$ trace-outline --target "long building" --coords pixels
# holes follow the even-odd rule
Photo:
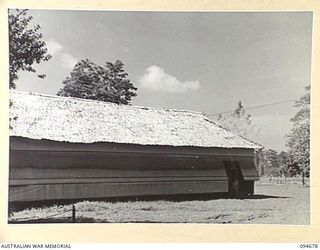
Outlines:
[[[254,190],[254,181],[259,179],[254,163],[254,150],[261,146],[236,135],[212,122],[202,113],[169,109],[160,109],[123,105],[77,98],[53,96],[14,91],[10,92],[10,145],[9,202],[110,198],[115,197],[132,197],[166,195],[219,193],[223,192],[253,194]]]

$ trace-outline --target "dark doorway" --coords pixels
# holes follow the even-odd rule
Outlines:
[[[243,181],[243,177],[239,164],[239,162],[235,161],[224,161],[224,164],[225,168],[228,178],[228,193],[233,196],[239,196],[241,189],[241,185]]]
[[[228,178],[228,192],[230,196],[235,197],[251,195],[253,195],[254,191],[254,181],[252,180],[244,180],[244,179],[240,166],[239,162],[235,161],[224,161],[224,164],[225,168]]]

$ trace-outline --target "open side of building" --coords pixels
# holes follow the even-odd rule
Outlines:
[[[261,147],[218,126],[199,113],[186,111],[154,109],[150,108],[127,106],[81,99],[12,92],[10,96],[12,104],[10,111],[10,161],[9,184],[9,202],[15,202],[57,200],[86,199],[159,195],[202,194],[228,192],[253,194],[254,180],[259,179],[254,163],[254,150]]]

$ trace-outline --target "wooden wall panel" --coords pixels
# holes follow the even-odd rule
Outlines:
[[[179,182],[198,181],[196,182],[205,181],[227,181],[227,178],[223,177],[208,177],[204,176],[198,177],[184,177],[186,176],[178,177],[168,177],[163,176],[159,177],[139,177],[141,178],[133,177],[125,177],[127,178],[122,177],[96,178],[63,178],[55,179],[57,178],[43,179],[12,179],[9,181],[9,185],[12,186],[32,185],[53,184],[51,185],[58,184],[68,184],[91,183],[130,183],[153,182]]]
[[[99,168],[122,169],[177,169],[210,168],[223,168],[222,157],[172,155],[135,153],[127,154],[123,153],[85,152],[59,151],[25,151],[10,151],[10,163],[12,167],[28,167],[51,168]]]
[[[16,186],[11,187],[9,191],[9,201],[13,202],[18,201],[56,200],[65,199],[87,199],[92,198],[119,197],[134,196],[157,195],[190,194],[212,193],[217,192],[228,192],[228,185],[227,181],[202,181],[200,182],[192,181],[186,182],[159,182],[129,183],[109,183],[67,184],[45,185],[38,185]]]
[[[46,140],[35,140],[13,137],[10,141],[9,201],[25,201],[71,199],[82,199],[129,196],[157,195],[228,192],[228,180],[223,161],[239,161],[245,180],[256,180],[258,175],[253,163],[253,150],[249,149],[198,148],[192,147],[147,146],[109,143],[96,143],[88,144],[55,142]]]
[[[259,180],[259,175],[257,170],[254,164],[254,160],[242,159],[238,161],[244,178],[244,180]]]
[[[131,177],[173,177],[199,177],[203,176],[210,177],[227,177],[224,168],[216,169],[195,169],[179,170],[175,169],[167,170],[147,170],[149,169],[141,170],[126,170],[104,169],[101,168],[97,169],[84,169],[68,168],[64,169],[46,168],[34,168],[27,167],[23,168],[10,168],[10,179],[31,179],[70,178],[115,178],[124,177],[122,178]]]
[[[253,157],[254,153],[254,149],[236,148],[208,148],[204,147],[182,146],[171,146],[149,145],[124,144],[114,143],[76,143],[71,143],[59,142],[47,140],[34,140],[26,138],[20,137],[10,137],[10,150],[42,150],[46,151],[50,150],[57,151],[68,151],[91,152],[112,152],[135,153],[162,153],[167,155],[172,154],[179,154],[202,155],[213,155],[248,156]]]

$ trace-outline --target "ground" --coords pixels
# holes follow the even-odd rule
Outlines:
[[[86,201],[75,203],[76,213],[76,218],[78,222],[109,222],[113,223],[130,222],[151,222],[174,223],[224,223],[247,224],[309,224],[310,213],[309,187],[298,184],[279,184],[261,183],[257,182],[255,186],[255,195],[251,197],[240,199],[223,198],[207,200],[168,201],[164,200],[154,201],[103,202],[96,201],[92,202]],[[9,222],[23,221],[29,223],[31,218],[35,222],[40,219],[44,222],[70,222],[71,211],[71,205],[53,206],[46,208],[34,208],[12,213],[9,218]]]

